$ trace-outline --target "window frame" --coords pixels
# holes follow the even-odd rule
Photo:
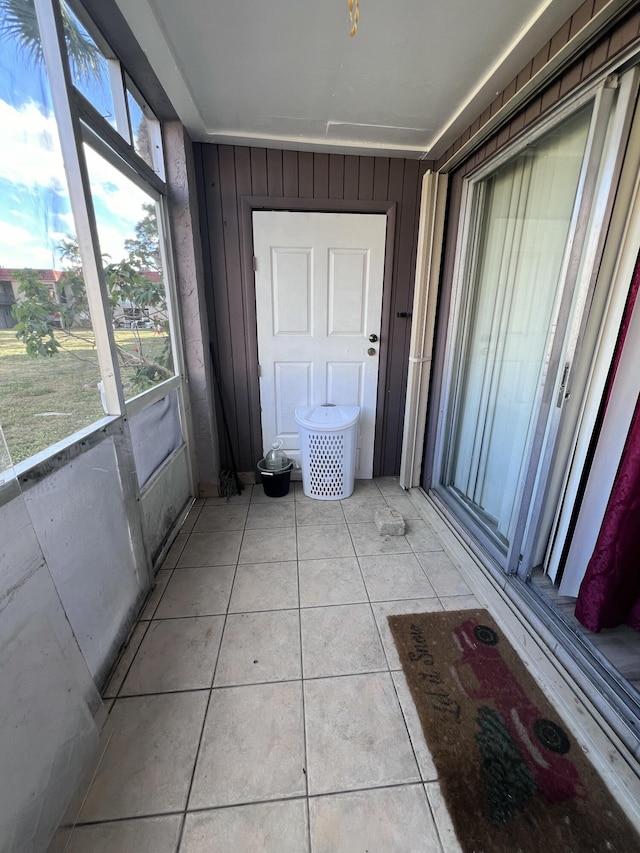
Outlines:
[[[64,0],[94,41],[109,64],[109,76],[115,105],[121,104],[119,126],[126,116],[126,127],[115,129],[73,84],[66,48],[59,0],[34,0],[54,114],[60,140],[71,209],[74,220],[107,412],[105,416],[13,466],[7,473],[11,478],[15,475],[27,482],[49,473],[94,444],[115,428],[119,432],[116,422],[151,405],[174,390],[179,388],[180,414],[183,425],[183,441],[187,445],[189,432],[185,422],[185,371],[182,333],[168,214],[168,189],[164,176],[164,163],[157,158],[157,147],[153,145],[155,170],[136,152],[131,140],[131,127],[126,91],[155,114],[137,86],[77,0]],[[175,375],[139,393],[129,400],[125,400],[116,347],[88,170],[83,148],[85,143],[145,192],[156,203],[159,240]],[[162,153],[162,125],[157,117],[153,123],[152,141],[159,142]]]

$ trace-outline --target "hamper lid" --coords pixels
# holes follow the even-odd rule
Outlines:
[[[296,423],[301,426],[311,429],[322,430],[322,429],[334,431],[352,426],[357,422],[360,412],[360,406],[342,406],[331,404],[296,407],[295,412]]]

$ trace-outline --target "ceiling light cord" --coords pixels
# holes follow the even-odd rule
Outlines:
[[[359,18],[359,0],[348,0],[349,15],[349,19],[351,24],[351,28],[349,34],[350,38],[351,37],[355,36],[357,30]]]

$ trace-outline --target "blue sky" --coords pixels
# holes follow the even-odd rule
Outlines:
[[[75,233],[67,192],[58,138],[44,73],[8,41],[0,42],[0,201],[0,267],[62,268],[56,249],[57,245],[65,236]],[[123,241],[133,235],[136,222],[142,217],[141,205],[149,199],[94,153],[87,154],[102,252],[115,262],[124,256]],[[98,107],[100,95],[96,90],[92,98]]]

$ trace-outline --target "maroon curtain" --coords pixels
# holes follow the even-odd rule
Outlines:
[[[595,632],[625,623],[640,631],[640,397],[637,402],[625,446],[596,544],[580,588],[575,611],[576,618],[588,629]],[[607,388],[605,407],[609,399],[640,284],[640,255],[636,266]]]

